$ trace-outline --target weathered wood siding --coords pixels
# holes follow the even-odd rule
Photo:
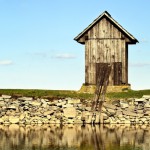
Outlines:
[[[121,63],[121,67],[122,69],[120,75],[121,75],[120,79],[123,80],[118,84],[128,84],[128,58],[128,50],[126,44],[127,39],[122,33],[122,32],[117,29],[110,21],[105,18],[103,18],[103,19],[89,30],[87,34],[87,39],[85,42],[85,83],[90,84],[96,84],[96,63],[114,63],[116,62]],[[109,79],[109,84],[111,85],[115,85],[114,80],[116,78],[115,75],[114,71],[115,71],[114,65],[113,64],[111,75]]]

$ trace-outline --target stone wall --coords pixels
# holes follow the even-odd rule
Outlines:
[[[7,95],[2,95],[0,98],[0,124],[61,124],[59,123],[66,124],[72,124],[95,123],[126,124],[132,123],[149,124],[150,122],[150,96],[146,95],[139,99],[129,99],[125,101],[121,100],[115,101],[111,104],[105,102],[103,106],[101,116],[97,111],[93,116],[93,112],[91,112],[91,102],[87,100],[82,101],[79,99],[73,99],[69,98],[56,100],[41,99],[39,98],[35,99],[31,97],[25,97],[13,98]]]

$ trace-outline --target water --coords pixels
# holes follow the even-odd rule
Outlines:
[[[37,125],[33,126],[29,125],[25,126],[13,125],[6,126],[0,124],[0,150],[150,150],[150,126],[140,126],[108,125],[101,126],[97,125],[96,126],[86,125],[85,127],[80,125],[66,125],[62,126],[58,125]]]

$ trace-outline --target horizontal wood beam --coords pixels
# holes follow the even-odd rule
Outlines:
[[[88,40],[125,40],[125,38],[88,38]]]

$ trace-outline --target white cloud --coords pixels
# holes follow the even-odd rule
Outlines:
[[[132,67],[141,67],[150,66],[150,63],[130,63],[129,66]]]
[[[0,65],[4,65],[2,66],[7,65],[12,65],[14,63],[10,60],[0,60]]]
[[[63,54],[57,54],[55,57],[55,58],[60,59],[72,59],[76,58],[76,56],[71,54],[65,53]]]

